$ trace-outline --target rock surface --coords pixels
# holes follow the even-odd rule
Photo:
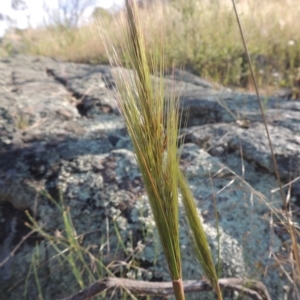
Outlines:
[[[0,294],[6,299],[38,299],[40,289],[44,299],[60,299],[79,290],[80,286],[71,265],[74,260],[82,275],[84,285],[106,275],[105,266],[118,276],[157,280],[170,280],[130,141],[116,106],[113,91],[115,85],[110,67],[58,62],[50,58],[18,56],[0,60],[0,287]],[[267,139],[255,95],[235,93],[228,89],[213,85],[187,72],[175,71],[175,78],[165,78],[167,90],[180,92],[183,117],[188,117],[185,144],[181,160],[197,202],[211,246],[216,258],[219,243],[222,277],[243,276],[264,281],[274,299],[283,299],[288,281],[274,258],[275,253],[281,261],[289,255],[289,237],[279,220],[282,216],[282,202],[278,192],[271,192],[277,185]],[[272,97],[264,100],[264,107],[282,182],[286,183],[299,176],[300,144],[300,102]],[[201,271],[193,255],[182,206],[180,218],[184,280],[201,278]],[[296,223],[299,216],[300,186],[296,180],[292,190],[291,205]],[[78,243],[67,240],[66,221],[71,214]],[[33,217],[44,233],[31,233],[25,223],[31,223],[25,211]],[[80,255],[70,256],[69,247],[86,249],[84,254],[85,266]],[[14,257],[5,259],[18,244]],[[287,272],[291,272],[289,265],[284,265]],[[218,216],[218,232],[216,228],[216,216]],[[95,263],[98,258],[104,265]],[[34,279],[37,272],[39,280]]]

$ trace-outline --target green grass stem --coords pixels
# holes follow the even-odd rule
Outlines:
[[[206,276],[209,280],[216,293],[219,300],[223,299],[221,291],[218,282],[218,278],[211,252],[204,229],[202,225],[200,217],[199,217],[195,201],[186,179],[181,170],[178,171],[179,175],[179,186],[182,196],[183,203],[190,228],[192,233],[192,237],[194,244],[194,248],[197,258],[200,263],[203,270]]]

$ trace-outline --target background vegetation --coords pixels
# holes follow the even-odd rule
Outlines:
[[[166,67],[171,67],[173,63],[178,66],[182,66],[205,78],[211,79],[228,86],[240,86],[252,89],[248,67],[232,8],[231,1],[219,0],[172,0],[168,1],[147,1],[141,12],[143,20],[150,23],[157,28],[156,34],[149,36],[145,33],[147,43],[160,42],[160,28],[164,25],[166,38],[165,55],[168,59]],[[259,83],[265,87],[292,87],[296,92],[300,85],[300,12],[298,0],[239,0],[236,5],[244,28],[244,32]],[[121,41],[117,37],[118,29],[116,23],[124,19],[124,12],[120,11],[113,14],[101,8],[96,8],[90,21],[79,27],[66,26],[62,23],[49,24],[43,28],[26,30],[20,34],[20,42],[23,46],[22,51],[29,54],[48,56],[70,61],[85,63],[108,63],[103,43],[99,36],[99,28],[104,26],[116,48]],[[149,14],[149,10],[155,10],[155,19]],[[6,45],[7,49],[11,49],[10,45]]]

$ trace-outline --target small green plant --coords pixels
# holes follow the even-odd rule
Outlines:
[[[44,196],[48,198],[56,207],[59,212],[59,216],[62,218],[63,228],[62,232],[58,230],[54,233],[49,232],[42,226],[27,212],[28,219],[30,220],[30,224],[27,224],[30,228],[38,233],[46,241],[48,245],[54,249],[54,254],[49,260],[50,264],[58,265],[59,270],[63,272],[70,272],[79,288],[82,289],[91,282],[95,282],[100,279],[106,276],[114,277],[116,273],[122,273],[130,271],[133,274],[138,273],[138,266],[135,266],[135,259],[136,253],[141,249],[133,249],[129,252],[125,247],[119,233],[117,226],[114,225],[114,231],[118,238],[118,243],[116,249],[111,249],[112,259],[107,265],[104,264],[105,246],[109,241],[105,241],[105,238],[101,239],[98,254],[90,250],[88,246],[84,246],[81,242],[86,234],[78,235],[74,226],[69,208],[65,205],[62,197],[57,201],[53,199],[50,195],[45,192]],[[44,265],[40,262],[41,250],[40,246],[37,242],[32,258],[26,279],[24,279],[24,291],[23,295],[24,299],[28,296],[28,288],[32,283],[32,275],[36,286],[39,299],[47,298],[47,295],[43,294],[43,284],[44,278],[41,278],[40,269]],[[136,299],[125,287],[124,291],[120,290],[121,299],[126,299],[129,295],[131,299]],[[126,261],[118,262],[117,258],[121,253],[125,253]],[[95,299],[106,299],[108,293],[104,291]]]
[[[16,122],[16,127],[21,130],[29,129],[27,128],[30,127],[30,123],[29,116],[24,114],[21,112],[20,111],[16,117],[15,124]]]

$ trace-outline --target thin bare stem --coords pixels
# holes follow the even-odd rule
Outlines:
[[[105,278],[92,284],[86,288],[73,295],[63,299],[64,300],[85,300],[90,299],[102,292],[108,289],[122,288],[136,295],[164,296],[168,296],[174,293],[174,286],[173,282],[151,282],[109,277],[110,278]],[[231,290],[236,291],[255,300],[272,300],[265,285],[258,281],[248,279],[232,278],[224,278],[218,280],[220,287],[225,290]],[[193,293],[211,291],[212,287],[208,280],[190,280],[180,282],[184,287],[185,293]]]
[[[268,127],[266,121],[266,119],[261,99],[258,88],[258,85],[255,77],[253,68],[247,45],[245,39],[242,27],[237,11],[235,3],[235,0],[232,0],[233,6],[237,21],[241,36],[248,63],[251,74],[251,78],[252,78],[255,89],[256,94],[260,108],[261,113],[266,133],[273,162],[275,174],[277,179],[278,185],[280,188],[280,192],[283,204],[285,209],[288,208],[285,206],[287,206],[283,190],[277,163],[273,149],[273,147]]]
[[[244,48],[248,62],[257,97],[264,125],[267,136],[268,141],[273,163],[275,173],[280,192],[281,198],[283,203],[284,211],[287,217],[288,223],[287,221],[288,230],[290,234],[292,242],[292,250],[294,258],[296,262],[297,269],[297,273],[298,281],[300,278],[300,260],[297,241],[295,229],[292,224],[291,215],[288,203],[284,194],[277,163],[275,155],[273,149],[273,147],[265,116],[261,99],[259,94],[257,82],[254,73],[251,60],[248,49],[245,39],[242,26],[240,20],[235,4],[235,0],[232,0],[232,2],[237,21]]]

